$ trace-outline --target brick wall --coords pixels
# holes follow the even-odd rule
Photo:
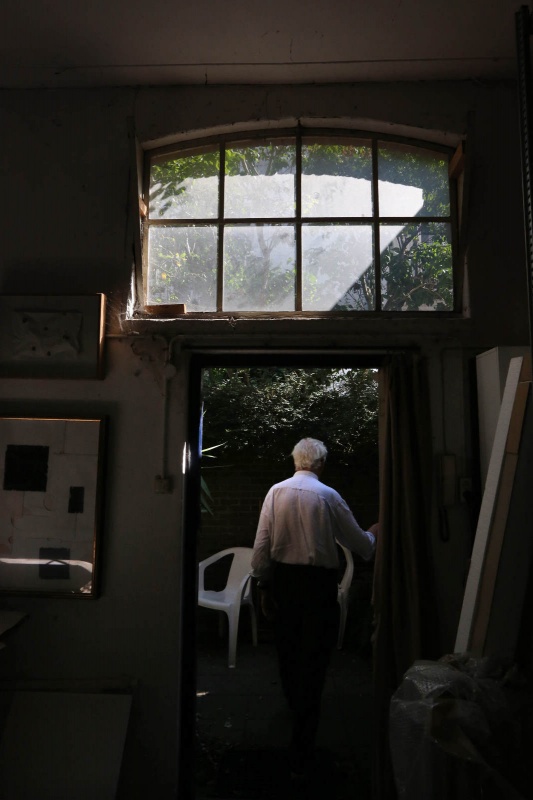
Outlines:
[[[210,465],[202,472],[213,499],[211,503],[213,515],[203,512],[201,530],[198,545],[198,556],[199,560],[230,546],[253,546],[261,505],[266,494],[271,485],[293,475],[292,459],[282,463],[251,461],[249,457],[240,456],[219,458],[215,467]],[[330,458],[323,477],[325,482],[337,489],[347,502],[362,527],[368,527],[378,519],[378,466],[376,453],[368,456],[361,462],[352,461],[348,466],[339,464],[334,457]]]

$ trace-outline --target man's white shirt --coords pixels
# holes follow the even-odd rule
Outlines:
[[[256,535],[252,560],[252,574],[256,577],[262,577],[266,575],[272,561],[290,564],[300,564],[331,568],[337,568],[339,564],[336,540],[366,560],[370,560],[375,553],[376,540],[372,533],[361,528],[346,503],[336,490],[321,482],[315,473],[305,470],[299,470],[290,478],[271,487],[263,504]]]

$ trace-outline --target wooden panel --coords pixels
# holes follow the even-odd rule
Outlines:
[[[526,600],[526,591],[531,570],[533,551],[533,505],[531,501],[531,481],[533,473],[533,412],[532,391],[527,405],[517,466],[499,563],[488,627],[483,651],[485,655],[495,655],[515,658]]]
[[[485,484],[496,427],[510,361],[512,357],[526,356],[529,352],[529,347],[496,347],[477,355],[476,360],[476,373],[478,397],[478,412],[481,485],[483,489]],[[519,380],[526,380],[525,377],[520,376]]]
[[[495,511],[485,555],[485,560],[478,592],[478,600],[473,621],[471,639],[469,649],[473,654],[482,655],[488,626],[499,562],[503,541],[516,468],[517,458],[516,454],[510,454],[505,458],[502,470],[500,488],[496,502]]]
[[[459,623],[455,647],[455,652],[464,652],[470,650],[473,625],[477,608],[485,558],[495,512],[498,493],[504,462],[508,438],[523,361],[522,357],[511,359],[496,429],[478,522],[470,566]]]

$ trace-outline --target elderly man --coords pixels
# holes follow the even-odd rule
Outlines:
[[[264,501],[257,530],[252,561],[253,575],[258,578],[262,609],[266,617],[273,621],[282,687],[293,714],[293,728],[289,754],[292,774],[296,777],[305,775],[311,762],[319,719],[321,695],[332,650],[336,641],[338,622],[337,587],[339,562],[336,540],[368,561],[375,553],[377,523],[367,532],[360,527],[344,500],[336,491],[319,480],[325,465],[327,450],[323,443],[315,439],[307,438],[299,441],[292,452],[295,468],[294,476],[271,487]]]

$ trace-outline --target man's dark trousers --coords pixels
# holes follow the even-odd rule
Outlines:
[[[280,674],[283,690],[293,714],[293,731],[290,749],[291,768],[296,772],[304,771],[313,752],[319,720],[321,698],[331,654],[337,638],[339,611],[337,602],[338,580],[337,570],[305,565],[292,565],[275,562],[272,576],[272,594],[277,606],[274,627]]]

